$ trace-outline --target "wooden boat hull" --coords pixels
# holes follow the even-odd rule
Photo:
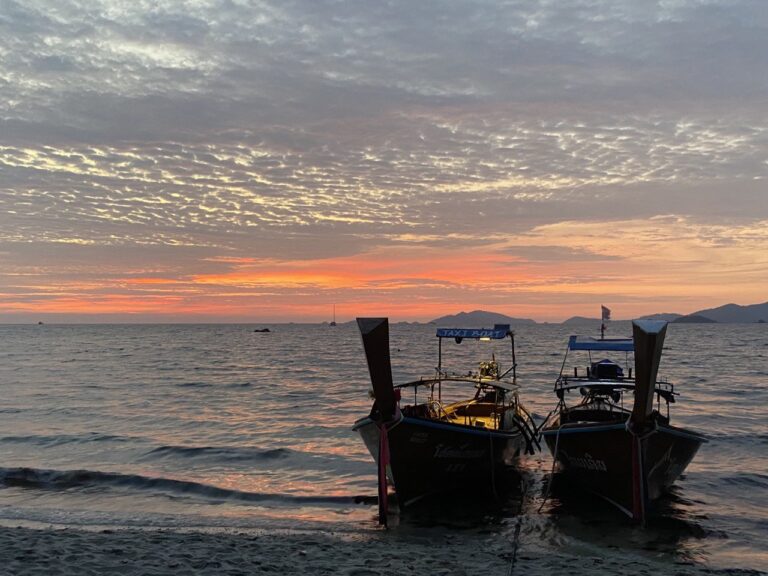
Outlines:
[[[526,440],[518,430],[489,430],[463,425],[413,417],[403,417],[401,421],[388,431],[390,455],[389,480],[394,486],[400,505],[407,506],[427,496],[462,489],[484,494],[500,493],[504,491],[505,476],[514,471],[515,459],[526,450]],[[373,458],[378,462],[380,429],[371,418],[367,417],[357,421],[353,427],[361,436]]]
[[[637,442],[636,438],[626,430],[625,422],[573,424],[546,429],[541,433],[565,477],[582,488],[603,498],[631,517],[637,517],[635,494],[640,485],[644,506],[664,493],[682,473],[695,455],[705,438],[697,434],[665,424],[659,424],[655,431],[640,440],[641,469],[639,476],[634,477],[633,453],[633,442]]]

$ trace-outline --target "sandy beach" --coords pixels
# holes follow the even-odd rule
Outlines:
[[[407,537],[394,531],[382,531],[368,534],[308,533],[244,533],[153,530],[113,530],[89,531],[67,528],[18,528],[0,528],[0,573],[18,575],[98,575],[109,574],[134,575],[211,574],[231,576],[254,574],[337,574],[354,576],[395,575],[422,575],[519,574],[542,575],[565,569],[571,574],[724,574],[728,572],[649,558],[606,559],[597,548],[593,554],[565,549],[556,556],[521,544],[515,557],[514,543],[494,535],[465,539],[460,532],[422,537],[410,532]]]

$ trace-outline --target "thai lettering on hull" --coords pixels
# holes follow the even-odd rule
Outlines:
[[[433,456],[435,458],[456,458],[460,459],[473,458],[481,458],[486,454],[486,450],[482,449],[472,449],[470,445],[464,445],[457,447],[446,446],[442,444],[438,444],[435,448]]]
[[[607,472],[607,466],[603,460],[593,458],[589,453],[585,453],[582,457],[572,457],[566,454],[568,465],[574,468],[578,468],[593,471]]]

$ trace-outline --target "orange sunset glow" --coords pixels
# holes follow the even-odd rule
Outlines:
[[[768,226],[737,228],[712,227],[681,218],[667,217],[652,221],[621,221],[608,238],[600,232],[609,224],[564,223],[535,228],[528,233],[477,246],[461,247],[397,244],[347,256],[301,260],[264,258],[213,259],[224,266],[214,272],[160,276],[127,276],[115,278],[108,273],[90,272],[88,281],[69,280],[50,287],[37,276],[33,285],[25,281],[26,298],[22,299],[3,293],[6,310],[13,313],[143,315],[205,317],[240,317],[247,319],[327,321],[331,304],[336,304],[340,319],[382,312],[407,320],[427,320],[451,310],[485,308],[552,321],[578,313],[588,313],[608,297],[627,316],[644,314],[653,309],[688,310],[706,306],[712,297],[725,300],[736,295],[746,302],[762,298],[760,282],[768,263]],[[526,249],[539,246],[576,256],[549,261],[532,258]],[[697,265],[684,276],[679,273],[693,262]],[[726,233],[732,240],[724,244],[716,240]]]

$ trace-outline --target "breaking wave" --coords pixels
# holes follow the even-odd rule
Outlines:
[[[0,486],[51,491],[96,488],[117,488],[152,492],[175,496],[193,496],[211,500],[222,500],[249,503],[271,502],[298,505],[334,505],[364,502],[365,496],[307,496],[287,494],[249,492],[223,488],[198,482],[159,477],[86,470],[52,470],[29,468],[0,468]]]

